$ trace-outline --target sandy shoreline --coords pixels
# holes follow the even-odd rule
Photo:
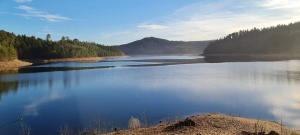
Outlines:
[[[32,62],[34,63],[48,63],[63,62],[95,62],[102,61],[108,59],[116,58],[125,57],[123,56],[109,56],[105,57],[89,57],[73,58],[61,58],[55,59],[39,60]]]
[[[96,62],[101,61],[106,59],[115,58],[124,57],[122,56],[112,56],[108,57],[91,57],[73,58],[61,58],[57,59],[39,60],[33,60],[31,63],[29,62],[18,60],[18,59],[10,61],[0,61],[0,71],[4,72],[7,71],[14,71],[19,69],[17,68],[19,68],[32,65],[34,63],[41,63],[45,64],[47,63],[64,62]]]
[[[63,58],[55,59],[41,60],[41,63],[46,63],[61,62],[95,62],[100,61],[105,59],[105,57],[83,57],[81,58]]]
[[[13,71],[18,69],[18,68],[32,65],[32,63],[23,61],[16,59],[15,60],[9,61],[0,61],[0,71]]]
[[[283,126],[282,124],[270,121],[260,120],[255,119],[245,118],[230,116],[219,114],[208,114],[204,115],[191,116],[185,119],[185,120],[173,122],[163,122],[158,125],[152,127],[146,128],[142,128],[125,130],[112,132],[106,135],[120,135],[118,134],[127,135],[142,135],[146,134],[167,135],[183,134],[204,135],[252,135],[256,134],[269,135],[276,135],[280,134],[285,135],[299,135],[299,131],[294,130]]]

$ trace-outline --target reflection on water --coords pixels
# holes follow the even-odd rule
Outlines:
[[[0,100],[1,102],[1,97],[6,95],[7,93],[12,92],[16,92],[18,88],[18,82],[16,81],[7,81],[9,82],[4,81],[0,81]]]
[[[17,71],[19,73],[29,73],[44,72],[48,72],[61,71],[65,71],[80,70],[101,69],[108,68],[112,68],[115,66],[106,66],[90,67],[55,67],[49,66],[51,67],[28,67],[22,68]]]
[[[87,67],[82,70],[58,70],[38,72],[32,72],[8,74],[4,74],[0,75],[0,125],[14,120],[22,115],[25,123],[31,126],[33,134],[57,134],[59,129],[65,125],[78,130],[84,128],[92,127],[95,121],[101,121],[110,129],[114,127],[126,128],[128,119],[132,116],[139,117],[142,121],[147,118],[148,124],[154,124],[163,119],[189,115],[198,113],[215,112],[238,115],[246,117],[260,118],[278,121],[283,120],[284,123],[295,128],[300,128],[300,61],[248,62],[224,63],[196,63],[194,58],[186,59],[186,63],[178,56],[179,59],[168,58],[159,61],[159,57],[144,60],[131,58],[100,63],[55,63],[48,65],[40,65],[35,67],[41,68],[74,67],[78,68]],[[11,124],[0,129],[0,134],[18,134],[19,124]],[[159,66],[143,66],[135,67],[127,65],[135,65],[160,64],[163,61],[177,64],[163,64]],[[113,68],[92,68],[90,67],[113,66]]]

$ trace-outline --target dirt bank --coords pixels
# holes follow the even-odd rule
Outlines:
[[[7,61],[0,61],[0,71],[11,71],[16,70],[21,67],[28,66],[32,65],[32,63],[27,62],[18,60],[16,59],[17,60]]]
[[[61,62],[95,62],[102,61],[102,60],[115,58],[126,57],[125,55],[123,56],[115,56],[99,57],[90,57],[74,58],[63,58],[55,59],[41,60],[35,61],[32,63],[46,63]]]
[[[145,134],[150,135],[154,134],[159,135],[179,135],[183,134],[202,135],[252,135],[256,134],[263,135],[278,135],[276,134],[285,135],[299,135],[299,132],[295,130],[289,129],[283,126],[279,123],[268,121],[259,120],[246,118],[234,117],[225,115],[217,114],[209,114],[203,115],[193,116],[181,121],[179,121],[172,123],[162,123],[156,126],[145,128],[133,129],[108,133],[108,135],[143,135]]]
[[[83,57],[81,58],[67,58],[53,59],[43,60],[40,62],[45,63],[60,62],[95,62],[100,61],[104,59],[103,57]]]

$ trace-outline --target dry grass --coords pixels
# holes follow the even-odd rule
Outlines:
[[[138,119],[133,117],[129,121],[129,129],[118,131],[116,128],[109,131],[115,131],[113,132],[108,132],[109,130],[104,130],[102,129],[107,129],[100,120],[96,123],[96,127],[73,132],[73,130],[67,126],[60,127],[59,134],[62,135],[118,135],[186,135],[184,134],[193,135],[300,135],[299,131],[293,130],[283,126],[282,122],[280,123],[269,121],[253,119],[245,118],[230,116],[219,114],[208,114],[204,115],[201,115],[193,116],[189,117],[184,120],[180,120],[175,122],[163,122],[158,125],[152,127],[146,128],[147,127],[141,128],[141,124],[142,125]],[[21,135],[30,135],[31,131],[30,127],[22,123],[21,126]]]
[[[21,67],[32,65],[32,63],[22,61],[15,59],[17,60],[7,61],[0,61],[0,71],[9,71],[16,70]]]
[[[67,126],[64,126],[60,128],[59,133],[61,135],[73,135],[73,133],[72,129]]]
[[[196,123],[192,126],[184,125],[178,126],[179,122],[175,123],[167,124],[161,124],[153,127],[147,128],[132,129],[110,133],[107,135],[150,135],[154,134],[159,135],[172,135],[177,134],[208,135],[241,135],[243,131],[245,133],[256,134],[263,133],[267,134],[271,132],[275,132],[284,135],[296,135],[300,132],[281,126],[283,125],[278,123],[268,121],[252,119],[237,117],[230,116],[218,114],[209,114],[203,115],[194,116],[187,118]],[[173,130],[165,130],[172,126],[177,125],[178,128],[173,128]],[[181,123],[185,123],[183,120]]]
[[[136,129],[141,128],[141,125],[140,120],[134,117],[131,117],[129,120],[128,124],[128,128],[131,129]]]

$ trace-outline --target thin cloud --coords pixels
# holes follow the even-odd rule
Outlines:
[[[24,5],[20,5],[22,6],[18,6],[17,9],[23,10],[29,12],[30,11],[34,11],[34,9],[32,7]]]
[[[271,9],[290,9],[290,11],[292,7],[294,11],[297,7],[299,10],[300,6],[300,1],[298,0],[266,0],[260,5],[263,7]]]
[[[14,0],[15,2],[20,3],[32,2],[32,0]]]
[[[47,12],[35,9],[35,8],[25,5],[21,5],[15,8],[23,11],[26,13],[21,13],[17,14],[17,15],[29,18],[31,17],[34,18],[39,18],[39,19],[51,22],[59,22],[64,21],[71,20],[70,18],[66,17],[56,14],[51,14]]]
[[[162,30],[167,28],[169,27],[161,25],[155,24],[143,24],[139,25],[136,27],[148,30]]]
[[[114,33],[118,33],[118,37],[113,37],[109,38],[105,35],[98,40],[105,41],[113,41],[113,44],[119,44],[128,42],[145,37],[152,36],[164,38],[172,40],[208,40],[220,38],[230,33],[243,29],[250,29],[254,27],[267,27],[279,24],[285,24],[298,21],[300,20],[300,0],[254,0],[250,1],[238,0],[226,0],[220,1],[209,2],[205,1],[191,4],[178,9],[168,16],[164,17],[164,19],[157,22],[151,22],[145,21],[147,25],[142,25],[138,24],[136,28],[124,30],[128,32],[121,36],[118,31],[114,32]],[[109,32],[109,36],[114,34]]]

